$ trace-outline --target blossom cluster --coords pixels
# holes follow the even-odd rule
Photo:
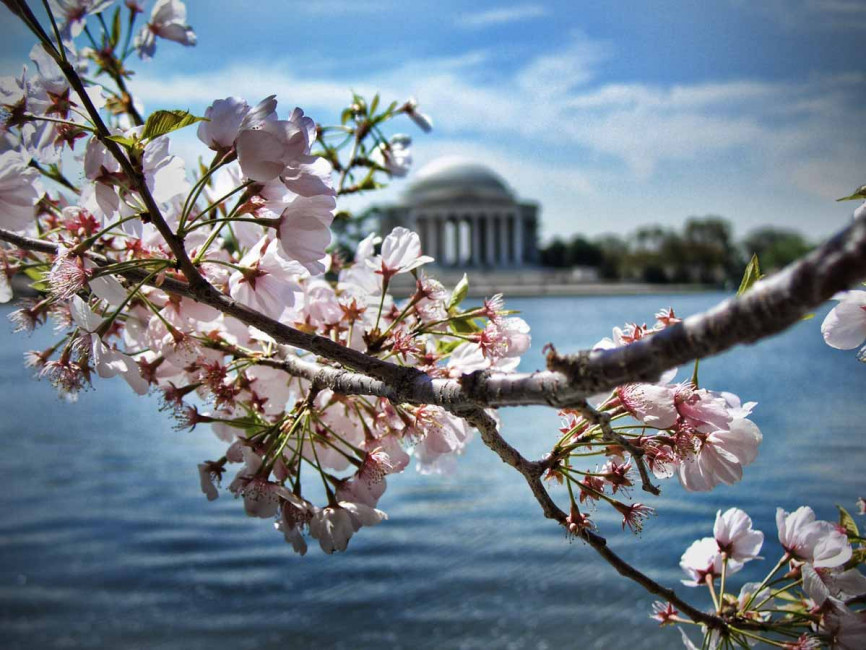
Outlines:
[[[413,462],[420,473],[449,472],[474,434],[467,420],[439,405],[400,401],[396,390],[341,390],[321,377],[342,377],[358,358],[430,380],[459,380],[469,374],[514,372],[531,342],[528,324],[506,309],[500,294],[466,307],[467,279],[448,289],[426,272],[434,259],[423,253],[419,236],[405,228],[334,242],[338,197],[373,190],[411,169],[411,138],[402,134],[386,135],[388,122],[402,115],[427,132],[433,125],[413,98],[385,106],[355,94],[337,126],[323,127],[297,107],[286,112],[272,95],[252,103],[238,96],[215,99],[200,118],[183,111],[154,111],[148,118],[127,89],[129,57],[153,57],[159,38],[192,47],[197,42],[181,0],[156,0],[144,27],[134,28],[143,8],[134,0],[123,3],[128,15],[125,36],[118,6],[110,22],[101,17],[115,5],[111,0],[48,0],[54,41],[21,0],[3,0],[40,38],[20,76],[0,80],[0,230],[12,247],[0,247],[0,303],[12,300],[12,278],[29,276],[34,295],[9,316],[18,331],[30,331],[52,320],[58,339],[46,349],[28,352],[24,362],[71,401],[90,386],[93,376],[122,378],[136,395],[156,394],[182,430],[207,424],[226,449],[221,457],[197,464],[201,492],[213,501],[224,484],[251,517],[270,519],[295,551],[305,555],[310,537],[327,553],[345,550],[354,534],[387,518],[379,506],[389,480]],[[756,403],[699,385],[697,361],[690,379],[677,382],[674,369],[654,383],[630,383],[561,410],[560,436],[549,455],[532,464],[510,448],[508,458],[546,498],[539,474],[567,485],[569,513],[538,500],[570,533],[601,547],[585,505],[607,504],[622,516],[622,527],[638,532],[655,509],[630,497],[634,485],[658,493],[652,481],[677,477],[684,490],[702,492],[737,483],[757,455],[763,434],[750,417]],[[863,602],[866,580],[856,568],[866,555],[855,521],[843,510],[839,525],[817,520],[811,508],[776,515],[783,556],[761,584],[746,584],[737,598],[726,593],[726,579],[758,558],[765,537],[738,508],[717,513],[713,536],[696,541],[681,558],[690,586],[707,585],[724,626],[709,630],[704,647],[762,640],[759,632],[782,635],[776,646],[856,648],[866,644]],[[846,350],[860,346],[866,338],[866,291],[843,293],[821,328],[829,345]],[[631,324],[596,344],[598,351],[633,345],[681,322],[671,308],[656,313],[654,326]],[[193,125],[210,162],[191,166],[171,151],[171,133]],[[663,624],[684,622],[673,603],[656,603],[653,616]],[[317,346],[290,347],[276,331],[311,337]],[[395,276],[413,278],[408,296],[392,295]],[[87,26],[91,16],[99,17],[97,37]],[[374,384],[373,376],[357,374],[360,385]],[[63,172],[71,157],[81,173]]]
[[[382,123],[404,114],[426,130],[432,124],[412,100],[379,110],[356,95],[345,119],[355,123],[356,146],[348,161],[321,137],[326,132],[299,108],[283,113],[273,95],[251,104],[238,96],[215,100],[200,118],[163,110],[143,121],[134,102],[125,97],[125,58],[136,51],[145,59],[153,54],[157,38],[195,45],[183,2],[160,0],[125,52],[118,51],[120,36],[103,32],[102,47],[76,49],[73,38],[85,32],[86,16],[108,11],[111,2],[72,0],[52,4],[64,41],[54,53],[43,42],[31,52],[35,70],[0,82],[5,117],[0,165],[0,228],[50,244],[53,254],[1,248],[0,299],[11,300],[10,279],[19,272],[31,276],[38,294],[10,315],[17,330],[29,331],[51,319],[59,338],[50,348],[27,353],[26,363],[70,401],[91,384],[92,375],[123,378],[136,394],[156,393],[182,429],[206,423],[227,446],[223,457],[199,465],[202,492],[212,500],[222,479],[252,517],[271,518],[296,551],[305,554],[307,533],[328,553],[345,550],[352,534],[387,517],[377,506],[390,476],[404,471],[413,457],[420,472],[447,472],[473,435],[466,421],[437,406],[393,403],[389,400],[336,394],[294,371],[294,363],[330,363],[276,341],[266,333],[172,287],[189,285],[192,279],[180,270],[175,246],[180,242],[201,280],[228,299],[250,308],[262,317],[401,366],[417,368],[432,377],[457,377],[478,369],[513,370],[531,343],[527,324],[506,311],[498,295],[471,309],[462,307],[466,283],[450,291],[423,271],[432,258],[422,254],[418,235],[400,227],[383,237],[372,233],[356,244],[352,259],[342,257],[331,241],[337,194],[365,190],[368,180],[349,185],[357,168],[388,177],[404,175],[412,159],[407,136],[382,137]],[[197,123],[198,140],[213,153],[212,163],[195,171],[171,151],[171,130]],[[118,87],[92,84],[81,97],[72,84],[93,61]],[[60,164],[65,151],[76,155],[82,171],[80,187],[69,181]],[[413,274],[415,290],[401,301],[390,294],[393,277]],[[323,495],[316,506],[308,496],[321,484]],[[130,28],[141,8],[129,2]],[[70,80],[64,61],[78,72]]]
[[[708,586],[717,613],[732,622],[725,637],[716,631],[707,632],[706,639],[710,648],[729,647],[734,643],[745,648],[759,641],[794,650],[821,647],[825,644],[833,648],[852,650],[866,646],[866,613],[860,607],[866,595],[866,578],[857,567],[866,563],[866,547],[853,517],[841,507],[839,523],[818,520],[811,507],[803,506],[792,512],[777,508],[776,521],[782,556],[761,583],[749,582],[742,586],[737,596],[726,592],[729,577],[742,569],[745,563],[759,559],[765,535],[753,529],[751,517],[737,507],[717,513],[712,536],[694,542],[683,554],[680,566],[690,578],[682,582],[689,586]],[[654,603],[652,617],[662,625],[682,623],[683,619],[670,603]],[[683,639],[687,649],[696,647],[684,632]]]
[[[609,395],[596,395],[597,409],[564,409],[559,413],[562,420],[561,437],[550,455],[555,461],[549,472],[549,476],[569,483],[569,489],[578,491],[580,503],[607,503],[623,516],[622,525],[638,532],[646,518],[655,511],[643,503],[626,504],[616,498],[618,492],[626,495],[637,480],[635,473],[643,465],[648,471],[640,477],[647,489],[650,472],[657,480],[676,476],[687,491],[708,491],[721,484],[732,485],[743,478],[743,468],[755,461],[762,438],[761,430],[749,417],[757,403],[741,401],[735,394],[698,388],[696,377],[674,384],[676,371],[666,372],[659,383],[632,383],[619,386]],[[653,335],[680,321],[672,308],[658,311],[654,327],[633,323],[623,328],[615,327],[612,336],[597,343],[594,349],[609,349],[626,345]],[[603,454],[608,459],[602,467],[583,471],[577,466],[578,460]],[[578,503],[572,503],[572,515],[577,520]],[[589,525],[588,516],[580,517],[583,526]],[[637,424],[621,423],[630,419]]]

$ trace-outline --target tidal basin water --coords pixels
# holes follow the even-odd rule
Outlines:
[[[74,405],[59,401],[47,383],[33,381],[22,363],[22,352],[48,344],[50,329],[26,338],[5,327],[0,337],[0,483],[0,623],[4,648],[593,648],[667,648],[681,645],[676,631],[660,629],[648,618],[653,597],[618,575],[581,542],[569,542],[560,528],[544,519],[522,480],[475,439],[451,477],[420,476],[412,470],[393,478],[380,504],[391,520],[357,535],[344,555],[324,556],[312,541],[307,557],[295,556],[269,521],[246,518],[241,504],[226,493],[210,504],[199,491],[196,463],[221,456],[223,447],[204,425],[192,432],[176,432],[153,398],[137,398],[121,380],[100,381]],[[738,587],[778,559],[774,510],[810,504],[821,518],[834,519],[836,503],[852,509],[857,496],[865,495],[866,367],[850,352],[831,350],[821,339],[820,324],[829,304],[813,319],[755,347],[744,347],[700,364],[700,384],[759,402],[752,417],[765,434],[760,454],[741,483],[705,494],[687,494],[674,480],[663,483],[663,497],[634,494],[659,510],[640,537],[621,531],[618,519],[599,509],[595,517],[611,546],[655,579],[675,587],[682,576],[677,561],[692,540],[711,534],[716,509],[742,506],[766,534],[765,563],[754,562],[728,581]],[[510,299],[533,327],[533,346],[520,369],[541,368],[541,347],[552,340],[563,352],[588,347],[625,320],[648,321],[659,307],[672,305],[681,316],[701,311],[723,298],[722,294],[666,296]],[[542,455],[555,441],[559,419],[543,407],[503,411],[503,434],[531,458]],[[698,593],[680,585],[677,592],[692,597]]]

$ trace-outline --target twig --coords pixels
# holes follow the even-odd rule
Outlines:
[[[610,415],[605,412],[599,411],[587,402],[583,401],[570,407],[578,411],[587,421],[597,426],[601,429],[604,440],[621,446],[630,454],[634,461],[640,475],[642,484],[642,489],[655,495],[660,495],[660,489],[652,483],[643,458],[645,452],[642,448],[633,444],[623,436],[613,430],[610,424]]]
[[[454,379],[434,379],[416,369],[387,362],[339,344],[333,340],[291,328],[238,303],[215,289],[203,296],[186,283],[167,279],[160,289],[196,299],[261,330],[280,342],[308,351],[388,384],[365,383],[354,373],[341,373],[340,386],[354,394],[363,394],[365,384],[370,391],[391,391],[401,401],[436,404],[452,409],[467,406],[495,407],[542,404],[560,408],[579,405],[586,397],[633,381],[655,381],[663,370],[769,336],[800,321],[801,317],[866,275],[866,220],[858,220],[805,258],[758,284],[742,297],[723,302],[712,309],[627,346],[606,350],[589,350],[568,356],[555,355],[551,363],[553,370],[530,373],[492,373],[479,371]],[[0,239],[23,249],[55,254],[56,245],[0,229]]]
[[[553,501],[542,484],[539,463],[529,461],[503,439],[499,432],[495,419],[483,410],[475,408],[458,414],[478,429],[484,444],[498,455],[507,464],[513,467],[523,475],[546,517],[554,520],[567,529],[567,515]],[[585,541],[620,574],[638,583],[648,591],[663,598],[671,603],[694,621],[703,624],[712,629],[724,630],[728,625],[720,617],[700,611],[683,600],[672,590],[654,581],[624,560],[608,547],[605,538],[585,529],[580,532],[580,537]]]

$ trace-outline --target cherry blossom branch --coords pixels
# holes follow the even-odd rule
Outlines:
[[[640,447],[633,444],[623,436],[614,431],[610,424],[610,414],[596,409],[585,400],[572,406],[574,410],[578,411],[583,417],[601,430],[604,440],[623,447],[633,458],[641,479],[643,490],[656,495],[660,495],[660,489],[652,483],[643,458],[644,450]]]
[[[165,220],[148,187],[143,173],[123,152],[118,144],[110,139],[111,133],[87,93],[82,80],[73,66],[65,56],[62,43],[55,48],[24,1],[16,4],[29,20],[25,21],[37,37],[42,41],[46,51],[59,67],[70,86],[77,94],[95,128],[95,135],[117,161],[144,203],[148,219],[152,222],[171,250],[177,260],[177,265],[187,278],[193,294],[198,298],[220,293],[205,280],[189,257],[181,238],[176,235]]]
[[[455,413],[466,420],[478,430],[485,445],[497,454],[503,462],[513,467],[523,475],[546,518],[555,520],[568,531],[567,516],[553,501],[541,482],[541,476],[544,470],[544,462],[533,462],[526,459],[501,436],[495,419],[482,409],[474,408]],[[703,624],[712,629],[724,630],[727,626],[726,622],[717,616],[703,612],[684,601],[672,590],[656,582],[623,559],[608,547],[606,539],[586,529],[582,529],[579,535],[586,542],[621,575],[638,583],[648,591],[665,599],[694,621]]]
[[[795,324],[835,294],[866,278],[866,219],[857,219],[853,223],[807,255],[776,274],[756,284],[744,295],[726,300],[710,310],[628,345],[610,350],[583,351],[570,355],[558,355],[554,349],[548,354],[547,367],[566,376],[571,386],[578,386],[591,394],[605,391],[628,382],[657,380],[664,371],[690,361],[718,354],[740,344],[749,344],[778,333]]]
[[[346,347],[330,339],[289,327],[237,302],[206,283],[209,290],[203,294],[182,281],[165,282],[160,289],[195,299],[271,335],[276,341],[308,351],[367,376],[339,371],[324,374],[347,392],[395,397],[399,401],[434,404],[453,409],[468,406],[496,407],[543,404],[558,408],[578,406],[587,397],[629,382],[656,381],[664,370],[778,333],[797,322],[836,293],[866,277],[866,220],[858,220],[796,263],[756,285],[747,293],[626,346],[605,350],[587,350],[571,355],[548,354],[549,371],[504,374],[478,371],[456,379],[435,379],[412,367],[400,366]],[[0,229],[0,239],[20,248],[54,253],[57,246]],[[367,381],[371,377],[382,380],[385,384]]]

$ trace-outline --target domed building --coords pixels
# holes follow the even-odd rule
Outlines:
[[[501,177],[486,166],[463,158],[447,157],[433,161],[419,171],[399,204],[381,208],[381,231],[385,234],[398,225],[416,231],[421,239],[423,252],[435,258],[437,265],[444,267],[473,267],[495,269],[516,268],[537,263],[538,203],[519,200]]]

